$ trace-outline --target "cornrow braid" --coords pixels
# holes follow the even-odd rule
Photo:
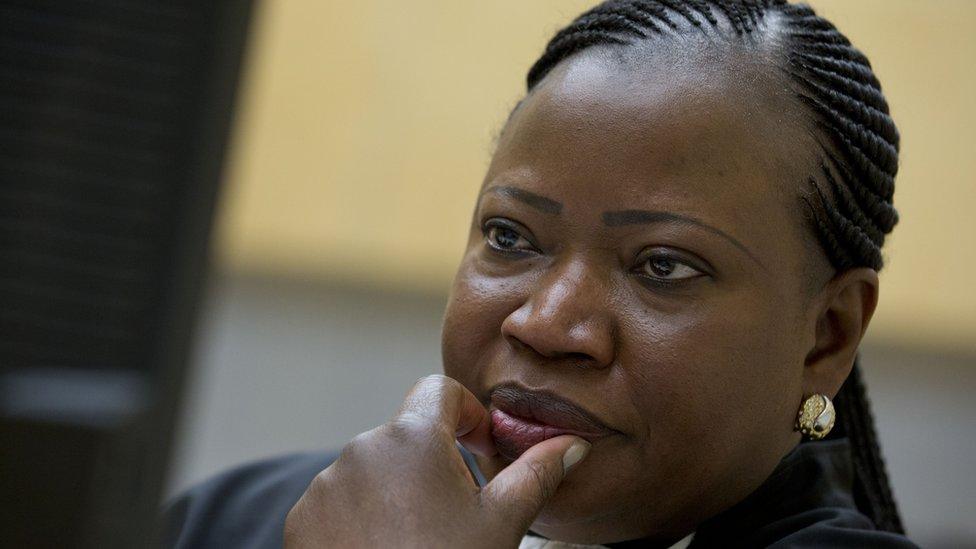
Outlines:
[[[819,226],[836,233],[841,238],[827,239],[821,230],[820,238],[834,266],[839,269],[864,266],[879,270],[884,266],[881,251],[886,235],[899,219],[892,203],[895,177],[898,169],[899,135],[878,81],[867,58],[831,23],[820,17],[808,6],[784,4],[779,7],[788,25],[786,32],[789,46],[787,71],[799,86],[798,97],[815,114],[815,122],[829,143],[823,147],[829,178],[825,178],[829,188],[819,193],[820,203],[814,215],[820,217]],[[853,258],[853,264],[847,264],[847,257]]]
[[[889,107],[869,61],[833,24],[817,15],[809,6],[791,4],[784,0],[607,0],[585,13],[556,34],[527,74],[527,88],[530,93],[559,62],[580,51],[597,45],[631,46],[643,40],[686,32],[677,25],[682,20],[701,33],[723,28],[742,38],[762,32],[776,32],[783,46],[782,71],[792,84],[797,101],[805,107],[818,136],[821,158],[819,170],[803,181],[800,196],[810,214],[807,220],[834,268],[840,271],[858,267],[883,268],[881,249],[887,236],[899,219],[892,202],[899,152],[899,133],[889,113]],[[876,435],[857,359],[851,374],[836,397],[839,423],[831,437],[845,436],[850,440],[855,478],[854,494],[857,506],[883,530],[904,533]],[[773,13],[782,23],[776,31],[766,30],[761,24]]]

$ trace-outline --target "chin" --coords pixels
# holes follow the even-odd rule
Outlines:
[[[641,539],[656,543],[674,542],[681,538],[680,531],[673,532],[668,528],[673,522],[667,513],[669,501],[662,499],[652,503],[647,499],[647,493],[660,493],[662,488],[648,484],[651,480],[629,476],[618,464],[600,468],[597,461],[591,462],[588,468],[585,460],[562,483],[553,497],[540,513],[531,527],[532,531],[554,540],[579,544],[602,544]],[[644,485],[646,489],[635,489]]]
[[[605,475],[595,471],[590,471],[581,464],[580,468],[573,471],[560,485],[555,494],[543,509],[531,527],[533,531],[552,539],[571,543],[590,544],[606,543],[639,537],[639,533],[621,538],[623,522],[621,518],[623,510],[620,506],[623,499],[622,494],[613,494],[613,483],[609,483]]]
[[[531,526],[531,530],[548,538],[569,543],[596,544],[646,537],[654,525],[647,522],[655,519],[641,500],[641,490],[635,492],[634,487],[647,484],[647,480],[631,476],[637,471],[629,470],[625,464],[633,461],[628,455],[626,459],[616,454],[617,448],[605,447],[598,443],[587,458],[563,480],[556,492],[539,514]],[[477,457],[481,470],[489,481],[500,471],[512,463],[512,459],[500,454],[490,458]],[[633,509],[641,509],[636,513],[627,511]]]

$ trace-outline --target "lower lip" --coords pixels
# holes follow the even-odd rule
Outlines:
[[[496,447],[502,456],[514,460],[531,447],[547,439],[566,434],[576,435],[591,441],[603,435],[587,433],[557,427],[508,414],[499,409],[492,409],[491,414],[491,434],[495,442]]]

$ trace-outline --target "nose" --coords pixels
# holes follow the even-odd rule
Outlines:
[[[609,307],[611,282],[596,269],[581,262],[572,262],[548,272],[540,277],[525,303],[506,317],[501,326],[503,336],[514,346],[527,348],[547,358],[577,360],[580,366],[607,368],[614,359],[613,319]]]

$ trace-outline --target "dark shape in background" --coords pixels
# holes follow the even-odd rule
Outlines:
[[[145,547],[152,535],[205,267],[211,222],[251,2],[247,1],[0,0],[0,517],[0,544],[11,547]]]

